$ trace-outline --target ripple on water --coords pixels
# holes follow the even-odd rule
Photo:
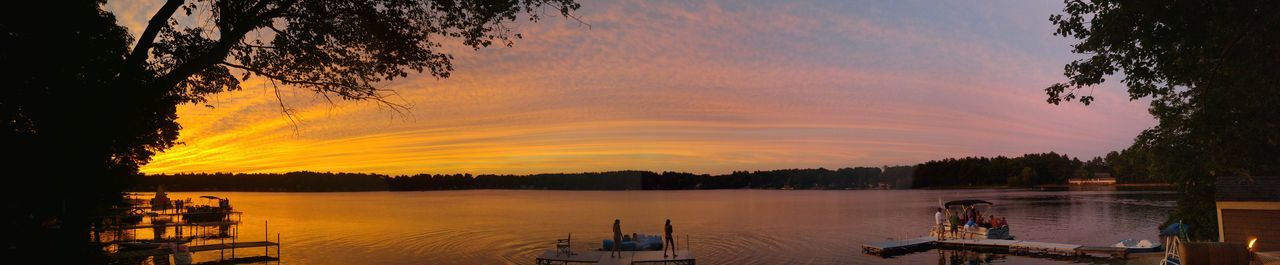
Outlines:
[[[1058,192],[1002,191],[787,191],[721,190],[703,191],[574,192],[570,191],[479,191],[340,194],[344,199],[324,200],[334,194],[292,194],[298,200],[282,200],[274,193],[236,193],[219,195],[231,198],[245,215],[271,219],[272,231],[283,233],[284,264],[532,264],[536,256],[552,247],[554,240],[572,232],[576,251],[596,249],[609,234],[607,223],[617,217],[636,225],[661,224],[661,219],[672,218],[679,234],[692,236],[687,247],[683,239],[677,245],[693,249],[702,264],[797,264],[936,263],[947,256],[934,252],[919,253],[886,260],[859,253],[861,243],[919,236],[932,221],[931,207],[941,198],[983,198],[998,202],[996,215],[1005,216],[1015,225],[1014,235],[1024,239],[1080,240],[1066,243],[1107,243],[1126,238],[1154,238],[1154,226],[1163,221],[1173,200],[1164,195]],[[1064,262],[1010,257],[1007,263],[1058,264]],[[372,207],[368,205],[431,205],[427,207]],[[566,204],[574,205],[575,211],[563,210]],[[1083,239],[1071,235],[1089,235]]]

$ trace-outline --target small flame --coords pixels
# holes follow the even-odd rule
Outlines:
[[[1255,244],[1258,239],[1256,238],[1252,238],[1248,243],[1248,249],[1253,249]]]

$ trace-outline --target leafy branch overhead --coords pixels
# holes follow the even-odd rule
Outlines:
[[[1275,63],[1271,58],[1257,58],[1257,51],[1273,51],[1278,13],[1280,9],[1273,1],[1241,1],[1226,5],[1217,1],[1091,1],[1067,0],[1062,14],[1051,15],[1049,19],[1057,28],[1054,35],[1078,39],[1078,43],[1072,45],[1072,53],[1087,55],[1064,66],[1066,82],[1054,84],[1047,88],[1048,102],[1053,104],[1078,99],[1087,106],[1094,98],[1091,92],[1085,94],[1081,89],[1103,84],[1108,76],[1122,74],[1131,99],[1150,97],[1159,100],[1185,100],[1196,95],[1195,88],[1214,85],[1228,79],[1248,76],[1230,76],[1236,66]]]
[[[1153,1],[1093,1],[1067,0],[1062,14],[1052,15],[1049,20],[1058,27],[1053,34],[1077,40],[1071,50],[1086,57],[1066,64],[1064,71],[1067,81],[1054,84],[1045,89],[1049,103],[1077,100],[1087,105],[1093,102],[1092,89],[1113,76],[1122,76],[1130,99],[1151,99],[1149,111],[1159,122],[1155,127],[1145,130],[1136,137],[1133,149],[1147,151],[1144,172],[1175,182],[1184,195],[1169,221],[1181,221],[1202,228],[1194,232],[1193,238],[1217,238],[1213,197],[1215,176],[1280,175],[1280,109],[1273,105],[1280,100],[1280,25],[1280,1],[1214,1],[1192,0]]]
[[[183,102],[203,102],[206,95],[240,88],[240,82],[252,76],[262,76],[282,83],[349,100],[383,100],[384,93],[375,87],[375,83],[406,77],[412,72],[428,72],[436,78],[448,78],[453,68],[450,54],[442,47],[446,41],[455,40],[475,50],[498,43],[510,47],[521,36],[506,25],[524,14],[536,22],[549,8],[559,15],[571,17],[581,5],[571,0],[435,1],[383,0],[322,1],[318,0],[263,0],[257,1],[169,0],[154,16],[127,59],[141,69],[155,71],[156,77],[148,86],[169,90]]]

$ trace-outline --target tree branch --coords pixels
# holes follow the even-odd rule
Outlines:
[[[147,27],[137,41],[133,49],[126,59],[126,65],[135,65],[141,67],[148,57],[149,49],[154,45],[154,41],[161,29],[167,26],[168,21],[176,11],[184,2],[184,0],[168,0],[149,21]]]
[[[201,71],[213,65],[222,63],[232,48],[243,39],[246,34],[256,28],[255,26],[262,23],[260,19],[264,18],[269,19],[285,11],[297,1],[295,0],[289,0],[282,3],[274,9],[266,12],[257,16],[253,19],[240,21],[242,24],[233,25],[234,29],[221,37],[214,47],[206,51],[202,54],[177,66],[171,71],[158,78],[156,82],[151,85],[157,88],[171,88],[192,75]]]
[[[354,94],[349,91],[340,89],[331,89],[331,87],[343,87],[349,89],[358,89],[349,84],[330,82],[323,82],[293,79],[278,75],[267,73],[255,68],[230,62],[223,61],[218,64],[247,71],[248,71],[260,76],[266,77],[274,83],[277,79],[285,84],[293,84],[308,85],[314,87],[314,91],[319,92],[328,101],[332,104],[333,100],[329,98],[328,93],[334,93],[347,99],[352,99],[373,100],[389,107],[394,111],[401,112],[408,109],[408,106],[390,101],[386,99],[386,95],[377,92],[386,90],[376,90],[366,93]],[[400,96],[393,91],[391,91],[392,95]]]
[[[347,85],[339,83],[321,82],[292,79],[287,78],[283,76],[271,74],[264,72],[259,69],[243,65],[224,61],[219,63],[220,64],[234,68],[240,69],[251,72],[258,75],[281,81],[287,84],[291,83],[318,86],[345,86]]]
[[[293,126],[295,133],[299,132],[298,124],[299,118],[295,116],[293,109],[287,107],[284,102],[283,97],[282,97],[278,86],[274,80],[269,80],[281,111],[290,121]]]

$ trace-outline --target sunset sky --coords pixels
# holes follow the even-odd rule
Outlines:
[[[294,124],[283,113],[265,80],[251,79],[244,90],[212,96],[209,105],[180,106],[181,144],[157,156],[142,170],[147,173],[335,171],[395,174],[432,173],[528,173],[639,170],[726,173],[736,170],[902,165],[949,157],[1006,155],[1053,151],[1086,158],[1127,147],[1138,132],[1155,124],[1142,101],[1131,102],[1118,84],[1096,88],[1093,106],[1046,104],[1043,88],[1062,79],[1063,65],[1080,56],[1069,54],[1069,39],[1054,36],[1048,15],[1061,12],[1061,1],[871,1],[792,2],[788,1],[586,1],[577,13],[589,26],[554,16],[535,24],[522,20],[515,29],[525,36],[512,47],[491,47],[477,51],[450,45],[456,69],[450,79],[438,80],[424,73],[383,85],[400,93],[395,100],[412,106],[402,114],[370,102],[329,102],[305,90],[284,90],[284,103],[296,110],[300,121]],[[110,1],[107,5],[136,36],[162,1]]]

